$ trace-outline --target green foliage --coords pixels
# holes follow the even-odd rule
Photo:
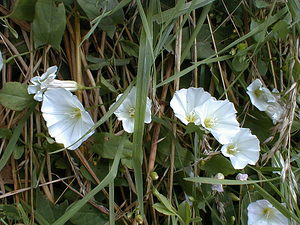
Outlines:
[[[102,0],[87,0],[89,1],[83,0],[77,0],[78,3],[85,13],[90,20],[93,20],[100,16],[104,13],[113,9],[118,5],[118,1],[116,0],[108,0],[110,1]],[[124,21],[124,14],[122,8],[109,16],[102,18],[100,22],[99,20],[98,27],[101,29],[106,32],[112,37],[114,33],[116,28],[115,28],[117,24],[122,24]]]
[[[7,139],[11,137],[12,133],[13,132],[9,129],[5,128],[0,128],[0,138]]]
[[[0,104],[1,104],[9,109],[17,111],[21,111],[23,110],[30,105],[33,101],[32,96],[28,94],[27,90],[27,86],[26,84],[22,84],[18,82],[7,82],[0,91]]]
[[[244,225],[248,223],[247,208],[250,203],[263,198],[269,200],[281,213],[299,223],[300,210],[297,205],[300,161],[299,156],[299,94],[300,66],[297,49],[300,29],[300,4],[297,0],[283,1],[256,0],[252,1],[227,0],[223,1],[203,0],[183,1],[155,0],[151,1],[109,0],[17,0],[0,7],[12,9],[10,15],[4,15],[1,19],[4,30],[2,51],[5,55],[5,66],[2,72],[3,81],[0,92],[0,117],[4,118],[0,125],[0,168],[4,189],[9,196],[4,198],[6,205],[0,205],[0,223],[11,224],[75,225],[80,224],[132,224],[144,219],[144,224],[171,224]],[[220,151],[221,145],[200,127],[193,124],[184,125],[175,118],[169,103],[178,87],[202,87],[217,99],[227,98],[234,103],[241,126],[248,129],[260,139],[261,153],[256,165],[248,166],[243,170],[234,170],[229,159],[223,156]],[[42,118],[39,108],[28,93],[26,83],[30,78],[51,65],[59,66],[58,79],[73,79],[91,87],[75,93],[92,115],[97,132],[76,151],[67,151],[48,134],[47,125]],[[278,96],[286,114],[283,121],[276,124],[264,113],[252,106],[246,92],[247,86],[257,77],[271,90],[275,87],[279,90]],[[136,102],[134,135],[123,133],[121,122],[111,117],[135,84],[138,91]],[[148,95],[152,101],[152,123],[144,125],[145,100]],[[248,181],[235,180],[237,172],[249,174]],[[224,192],[220,193],[212,190],[212,185],[224,185]],[[212,178],[218,173],[224,173],[225,179]],[[54,198],[55,204],[49,201],[41,191]],[[278,155],[282,156],[284,162],[273,163]],[[124,93],[114,105],[109,106],[120,93]],[[10,168],[14,169],[15,179],[10,178]],[[108,208],[109,216],[99,212]],[[30,185],[33,191],[22,191]],[[280,176],[281,168],[285,168],[285,174]],[[16,187],[23,192],[15,195]],[[80,36],[74,35],[78,27]],[[156,175],[155,180],[151,175],[154,171]],[[95,176],[101,181],[96,183]]]
[[[9,219],[14,220],[16,221],[20,219],[20,215],[17,209],[14,205],[0,205],[0,215],[2,218],[7,217]]]
[[[98,210],[91,205],[89,204],[88,204],[84,206],[69,220],[75,225],[83,225],[81,224],[89,225],[93,225],[97,224],[98,225],[102,225],[107,224],[108,220],[108,218],[106,215],[99,213],[99,210]]]
[[[13,10],[13,11],[10,15],[10,17],[15,18],[21,20],[25,20],[31,22],[33,21],[35,14],[35,5],[37,1],[38,0],[16,0],[15,3]]]
[[[273,29],[273,31],[277,34],[279,38],[285,39],[286,38],[288,33],[289,33],[289,25],[286,21],[282,20],[279,21],[274,25],[272,29]]]
[[[158,145],[158,149],[157,162],[164,166],[169,166],[170,162],[168,159],[168,158],[170,155],[170,151],[172,143],[172,138],[168,134],[164,139],[164,141],[159,143]],[[176,146],[175,163],[174,161],[176,169],[177,168],[181,168],[190,165],[194,158],[193,154],[189,151],[181,146],[179,145],[181,144],[177,143]]]
[[[43,217],[45,219],[51,224],[52,223],[58,218],[63,215],[68,206],[68,202],[66,201],[62,202],[64,203],[54,205],[54,204],[49,201],[38,189],[36,192],[36,209],[37,213]]]
[[[60,3],[56,4],[54,0],[37,0],[35,7],[35,15],[32,26],[33,32],[34,44],[35,48],[48,44],[59,50],[61,41],[65,30],[66,22],[66,16],[64,4]]]
[[[18,160],[19,159],[21,158],[24,153],[24,146],[22,146],[16,145],[14,150],[13,153],[14,159]]]
[[[118,149],[120,142],[124,137],[125,136],[117,136],[113,134],[107,133],[96,133],[94,136],[96,142],[95,143],[90,150],[95,153],[96,153],[100,156],[107,159],[114,159]],[[121,159],[122,164],[128,166],[126,167],[132,168],[132,161],[131,163],[132,158],[133,144],[127,139],[124,143],[124,148],[122,152]]]
[[[235,173],[236,171],[232,166],[229,160],[221,155],[218,155],[213,157],[206,162],[204,164],[201,168],[203,170],[209,175],[207,176],[217,175],[215,174],[220,173],[224,174],[224,176],[230,175]]]

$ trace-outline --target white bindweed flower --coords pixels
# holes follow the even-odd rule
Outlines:
[[[206,101],[211,98],[212,98],[211,95],[202,88],[196,88],[190,87],[192,88],[185,89],[181,89],[175,92],[174,96],[173,97],[170,102],[170,105],[173,110],[175,115],[180,121],[186,125],[189,123],[193,123],[196,125],[200,125],[200,119],[196,113],[195,112],[195,108],[201,105]]]
[[[284,112],[284,108],[277,102],[273,102],[275,103],[269,103],[269,104],[265,112],[272,120],[273,124],[275,124],[282,121],[282,119]]]
[[[63,88],[69,91],[75,91],[79,89],[80,89],[80,85],[75,81],[69,80],[59,80],[55,79],[48,83],[48,88]]]
[[[49,67],[45,73],[40,76],[36,76],[30,79],[31,84],[28,87],[28,93],[30,94],[34,94],[34,99],[37,101],[42,101],[43,99],[43,93],[47,90],[49,82],[53,81],[56,76],[57,68],[57,66],[51,66],[53,67]]]
[[[133,133],[134,131],[135,110],[136,106],[136,87],[133,87],[128,95],[114,113],[117,117],[117,119],[122,121],[122,125],[125,131],[129,133]],[[147,97],[146,107],[145,116],[144,122],[148,124],[149,123],[151,122],[151,104],[152,106],[151,100]],[[119,96],[118,94],[116,101],[123,95],[121,93]],[[111,107],[114,105],[110,106]]]
[[[226,144],[230,141],[231,137],[235,135],[239,130],[239,124],[236,118],[236,111],[233,104],[227,100],[221,100],[219,101],[212,98],[203,103],[203,104],[195,109],[196,115],[200,118],[201,124],[204,128],[211,132],[215,139],[222,144]]]
[[[77,97],[67,90],[63,88],[56,88],[54,89],[48,89],[44,94],[41,111],[42,111],[42,115],[46,122],[50,136],[54,138],[57,143],[62,143],[64,147],[74,151],[77,148],[95,132],[93,131],[89,132],[85,137],[84,135],[95,125],[89,114],[84,108],[80,102]],[[83,138],[79,140],[82,136]]]
[[[252,104],[261,111],[266,111],[270,103],[275,102],[276,102],[276,98],[275,97],[270,91],[270,90],[264,87],[259,79],[255,79],[247,88],[247,93],[249,96]]]
[[[242,169],[248,164],[255,165],[259,158],[259,153],[260,149],[259,142],[258,138],[254,135],[252,135],[250,129],[246,128],[240,128],[240,130],[236,135],[231,138],[230,142],[222,146],[221,151],[223,155],[230,158],[232,164],[235,169]]]
[[[1,51],[0,52],[0,72],[2,70],[3,64],[3,59]]]
[[[249,204],[247,208],[248,212],[248,225],[288,225],[289,223],[287,218],[268,201],[266,200],[259,200],[257,201]]]
[[[31,94],[35,94],[33,98],[37,101],[42,101],[43,99],[43,93],[49,88],[63,88],[70,91],[75,91],[79,89],[80,88],[77,82],[69,80],[66,81],[60,80],[55,79],[57,70],[57,66],[53,66],[48,68],[46,72],[41,76],[37,76],[33,77],[30,81],[31,83],[28,87],[28,93]]]

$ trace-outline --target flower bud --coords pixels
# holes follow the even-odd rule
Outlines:
[[[49,88],[63,88],[70,91],[74,91],[78,90],[80,86],[78,84],[76,81],[66,80],[68,81],[63,80],[59,80],[55,79],[51,81],[48,85]]]
[[[159,178],[158,174],[154,171],[150,173],[150,176],[152,180],[158,180]]]
[[[143,219],[142,215],[139,214],[135,216],[135,219],[138,224],[143,224]]]

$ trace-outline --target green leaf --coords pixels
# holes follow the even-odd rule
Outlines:
[[[269,5],[266,1],[262,0],[255,0],[254,4],[257,8],[261,9],[259,8],[265,8],[269,6]]]
[[[107,12],[114,9],[119,3],[117,0],[102,1],[96,0],[77,0],[78,3],[85,13],[90,20],[93,20],[105,12]],[[122,24],[124,21],[124,14],[122,9],[120,9],[108,16],[109,15],[107,15],[102,18],[97,25],[99,28],[108,33],[109,36],[112,37],[114,33],[116,28],[115,26],[118,24]]]
[[[25,20],[31,22],[33,21],[35,14],[35,5],[37,1],[38,0],[17,0],[15,3],[13,10],[13,11],[10,15],[10,17],[15,18],[21,20]]]
[[[189,123],[186,127],[185,133],[183,134],[187,135],[185,134],[197,133],[200,138],[202,137],[205,132],[205,130],[204,132],[201,128],[200,130],[200,126],[198,126],[193,123]]]
[[[176,210],[171,204],[169,200],[163,195],[158,192],[156,188],[153,188],[153,192],[152,190],[153,193],[158,199],[165,208],[167,210],[174,215],[176,215]]]
[[[279,38],[284,39],[286,38],[289,32],[289,25],[286,21],[282,20],[278,21],[272,28],[275,33],[276,33]]]
[[[0,205],[0,217],[7,217],[8,219],[15,220],[19,220],[20,218],[19,212],[18,212],[17,208],[13,205],[9,205],[5,204],[7,205]]]
[[[173,216],[177,214],[175,213],[174,212],[167,209],[163,204],[159,203],[154,203],[152,207],[159,212],[163,214],[169,216]]]
[[[12,133],[13,132],[9,129],[5,128],[0,128],[0,138],[7,139],[11,137]]]
[[[99,0],[77,0],[77,2],[79,5],[83,10],[90,20],[94,19],[98,16],[100,15],[101,5]]]
[[[186,223],[186,225],[190,224],[191,218],[192,217],[191,212],[191,208],[188,202],[187,201],[183,201],[178,207],[178,212],[179,216],[183,219],[185,225]]]
[[[124,148],[122,152],[121,159],[123,165],[124,163],[127,167],[132,168],[132,162],[131,164],[132,157],[132,153],[133,145],[127,138],[125,141],[123,140],[125,136],[117,136],[113,134],[107,133],[95,133],[94,137],[96,141],[94,145],[92,146],[91,151],[96,153],[100,156],[104,158],[110,159],[114,159],[121,141],[124,141]]]
[[[20,146],[16,145],[14,150],[13,153],[14,159],[18,160],[19,159],[21,158],[24,152],[24,146]]]
[[[266,62],[261,59],[258,59],[257,64],[257,68],[259,72],[262,76],[266,75],[266,74],[268,70],[268,66]]]
[[[63,215],[68,206],[68,202],[66,201],[62,202],[64,203],[54,205],[54,204],[47,199],[41,192],[42,191],[37,190],[36,193],[36,212],[40,215],[50,223],[52,223],[58,218]]]
[[[0,104],[11,110],[20,111],[24,109],[33,102],[32,96],[28,94],[27,90],[27,86],[26,84],[22,84],[18,82],[7,82],[9,83],[5,83],[3,87],[0,91]]]
[[[71,222],[75,225],[83,225],[81,224],[88,225],[95,225],[95,224],[99,225],[103,225],[107,223],[108,221],[108,220],[107,216],[99,212],[99,210],[98,210],[89,204],[85,204],[70,220],[70,222]]]
[[[46,198],[38,189],[36,192],[36,209],[37,213],[38,213],[42,216],[50,223],[54,222],[55,220],[55,216],[51,206],[52,203],[47,199]]]
[[[177,168],[181,168],[189,165],[194,161],[194,157],[192,153],[185,148],[183,148],[176,140],[176,144],[175,163],[174,161],[176,169]],[[157,162],[164,166],[169,166],[170,162],[170,160],[166,160],[170,155],[171,143],[172,139],[170,135],[166,136],[164,140],[159,143],[158,146],[157,159],[156,157]]]
[[[66,16],[64,4],[59,2],[57,5],[55,0],[38,0],[35,6],[35,17],[32,25],[34,42],[35,48],[39,47],[46,44],[50,44],[50,45],[58,50],[60,49],[60,44],[62,39],[66,24]]]
[[[130,56],[132,56],[138,58],[139,47],[136,43],[126,40],[121,40],[120,43],[124,51]]]
[[[232,61],[232,66],[233,70],[237,72],[241,72],[247,69],[249,65],[249,62],[248,62],[246,57],[245,56],[241,56],[238,55],[234,56],[234,57]]]
[[[225,176],[233,174],[236,172],[234,168],[232,166],[231,162],[226,158],[221,155],[216,155],[206,162],[201,168],[201,169],[206,171],[206,173],[210,175],[214,175],[218,173],[223,173],[224,175]]]
[[[265,30],[261,30],[263,31],[259,31],[257,34],[256,33],[253,37],[255,41],[259,43],[264,41],[265,37]],[[258,28],[259,27],[263,24],[262,22],[258,22],[253,19],[252,18],[250,26],[250,30],[252,31]]]

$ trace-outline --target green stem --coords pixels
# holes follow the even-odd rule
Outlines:
[[[109,184],[109,219],[110,225],[115,225],[115,220],[114,203],[114,180],[113,178]]]

